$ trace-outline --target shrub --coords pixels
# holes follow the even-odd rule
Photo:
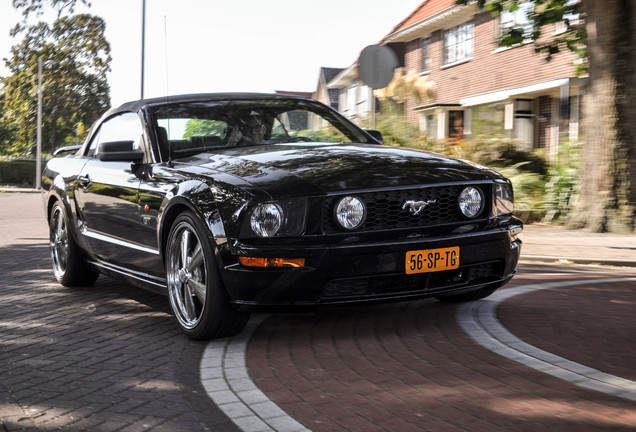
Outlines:
[[[410,123],[404,114],[404,105],[391,100],[382,100],[380,103],[380,112],[377,113],[375,120],[376,124],[375,128],[381,132],[383,136],[385,144],[395,146],[410,146],[412,142],[417,141],[418,132],[417,127]]]
[[[524,221],[533,221],[541,218],[547,212],[544,195],[547,176],[549,170],[548,165],[541,154],[526,149],[517,141],[503,137],[477,137],[470,140],[448,140],[432,141],[425,138],[420,138],[412,143],[412,147],[452,156],[461,159],[469,160],[493,169],[510,179],[513,184],[515,195],[515,209]]]
[[[564,141],[559,144],[558,152],[549,167],[548,178],[545,188],[545,202],[544,207],[546,211],[544,222],[551,223],[564,223],[572,206],[576,188],[579,180],[580,160],[582,144],[578,142]]]

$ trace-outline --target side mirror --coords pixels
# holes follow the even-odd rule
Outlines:
[[[368,130],[364,130],[379,144],[384,144],[384,140],[381,132],[377,130],[376,130],[366,129]]]
[[[134,141],[130,140],[131,141],[117,141],[101,143],[99,147],[98,156],[99,160],[102,161],[124,162],[139,163],[143,161],[144,157],[144,153],[141,149],[133,149]]]

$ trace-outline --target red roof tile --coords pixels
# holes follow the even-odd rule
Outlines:
[[[405,19],[394,28],[385,38],[404,29],[427,19],[445,10],[455,6],[457,0],[426,0]]]

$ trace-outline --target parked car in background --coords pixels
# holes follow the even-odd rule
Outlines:
[[[109,111],[93,125],[84,145],[61,150],[46,166],[43,175],[44,202],[50,227],[50,248],[55,278],[65,286],[91,284],[100,272],[166,294],[179,327],[192,339],[208,339],[236,334],[245,326],[251,311],[264,307],[314,307],[322,305],[435,297],[443,301],[464,301],[486,297],[513,277],[520,252],[522,222],[513,216],[512,184],[498,173],[471,163],[421,151],[383,146],[380,133],[360,129],[335,111],[311,99],[290,96],[251,94],[196,94],[135,101]]]

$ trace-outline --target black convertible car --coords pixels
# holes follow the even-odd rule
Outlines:
[[[510,181],[493,171],[468,162],[425,152],[384,146],[379,132],[362,130],[333,110],[311,99],[278,95],[240,94],[199,94],[135,101],[111,110],[94,124],[84,145],[62,149],[45,167],[42,181],[50,230],[50,247],[55,277],[65,286],[91,284],[101,272],[166,294],[179,326],[190,338],[203,339],[227,336],[241,331],[254,308],[276,306],[301,307],[433,296],[443,301],[465,301],[486,297],[513,277],[520,252],[522,222],[513,216],[513,193]]]

